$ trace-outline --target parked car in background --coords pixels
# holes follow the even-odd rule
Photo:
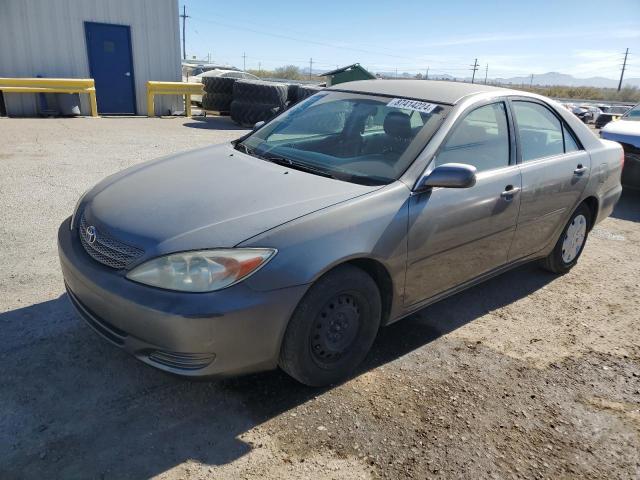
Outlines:
[[[615,121],[622,117],[631,107],[627,106],[605,106],[601,108],[602,112],[595,120],[595,128],[601,128],[611,121]]]
[[[615,141],[620,143],[624,150],[624,167],[622,173],[622,184],[626,187],[636,189],[640,189],[640,103],[627,111],[619,120],[606,124],[600,132],[601,138]]]
[[[526,262],[537,260],[548,270],[562,275],[578,262],[591,228],[610,214],[620,195],[621,146],[598,138],[572,114],[544,96],[477,84],[414,80],[369,80],[344,83],[313,94],[236,141],[140,164],[105,179],[79,199],[72,216],[63,221],[58,233],[59,255],[68,295],[78,312],[96,332],[148,364],[168,372],[192,377],[232,375],[279,367],[302,383],[317,386],[341,382],[365,359],[380,327],[393,323],[433,303]]]
[[[202,83],[202,77],[217,77],[228,78],[243,79],[258,80],[258,77],[247,72],[236,70],[231,70],[215,68],[189,77],[187,81],[190,83]],[[191,97],[192,103],[196,103],[197,105],[201,105],[202,99],[202,95],[192,95]]]

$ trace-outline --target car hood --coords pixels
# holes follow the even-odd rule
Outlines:
[[[366,186],[345,182],[287,168],[244,154],[226,144],[180,154],[138,165],[109,177],[96,186],[86,197],[81,207],[86,222],[118,240],[145,249],[144,259],[175,251],[234,246],[247,239],[299,217],[340,202],[377,190],[380,186]]]
[[[603,128],[601,131],[601,137],[607,139],[630,144],[640,149],[640,121],[621,119],[607,124]]]

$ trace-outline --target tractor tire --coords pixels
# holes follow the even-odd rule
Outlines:
[[[223,93],[232,94],[234,84],[237,80],[236,78],[222,77],[202,77],[202,82],[206,93]]]
[[[284,105],[279,105],[259,103],[247,102],[235,99],[231,102],[230,109],[231,118],[235,123],[244,127],[251,128],[259,121],[268,121],[284,109]]]
[[[202,106],[205,110],[209,110],[221,112],[229,112],[231,104],[233,98],[231,93],[205,93],[202,97]]]
[[[288,84],[287,97],[287,102],[289,105],[293,104],[297,102],[298,95],[298,91],[300,86],[299,84]]]
[[[323,90],[323,87],[316,86],[312,85],[300,85],[298,89],[297,96],[297,100],[298,102],[309,97],[322,90]]]
[[[245,103],[266,104],[280,106],[284,106],[287,99],[288,89],[287,84],[254,80],[238,80],[233,87],[233,99]]]

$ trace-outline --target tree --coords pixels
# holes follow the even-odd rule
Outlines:
[[[299,80],[304,78],[304,76],[298,67],[294,65],[287,65],[280,67],[276,68],[273,73],[276,78],[288,79],[295,80]]]

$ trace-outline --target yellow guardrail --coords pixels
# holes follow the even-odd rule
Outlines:
[[[191,117],[191,95],[203,94],[203,84],[199,83],[171,82],[149,81],[147,83],[147,97],[148,117],[155,117],[154,95],[180,95],[184,96],[185,108],[185,116]]]
[[[89,95],[91,116],[98,117],[95,84],[93,79],[75,79],[53,78],[0,78],[0,91],[11,93],[80,93]]]

